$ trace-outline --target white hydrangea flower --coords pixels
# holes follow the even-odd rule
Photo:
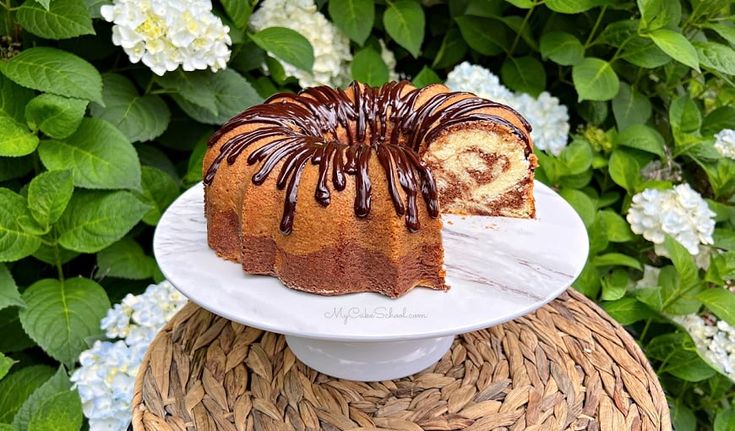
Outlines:
[[[252,15],[249,23],[254,32],[270,27],[285,27],[296,31],[305,37],[312,44],[315,59],[313,69],[311,74],[285,62],[281,62],[287,75],[297,78],[300,86],[306,88],[320,85],[343,86],[348,82],[350,75],[349,64],[352,58],[349,45],[349,39],[321,14],[312,0],[264,0]]]
[[[735,381],[735,328],[724,321],[712,318],[706,320],[695,314],[683,316],[676,316],[671,318],[683,327],[689,333],[698,349],[709,362],[718,368],[732,380]]]
[[[96,341],[92,348],[84,352],[80,356],[81,367],[72,374],[71,379],[79,393],[83,403],[84,414],[88,417],[91,431],[104,430],[126,430],[130,420],[130,411],[136,374],[148,345],[129,346],[123,341],[112,342],[104,341]]]
[[[108,337],[125,339],[114,341],[97,341],[91,349],[80,354],[81,367],[73,373],[72,378],[83,402],[84,412],[89,419],[90,431],[126,431],[130,421],[130,411],[135,378],[138,368],[149,345],[162,326],[178,312],[186,302],[186,298],[180,294],[168,281],[155,285],[150,285],[142,295],[128,294],[121,303],[115,305],[101,322],[101,326]]]
[[[722,156],[731,159],[735,159],[735,130],[731,129],[725,129],[715,134],[715,142],[714,146],[718,153]]]
[[[487,69],[477,65],[472,65],[467,62],[463,62],[455,67],[448,75],[445,85],[454,91],[463,91],[472,92],[481,97],[501,103],[505,104],[509,104],[513,102],[515,98],[514,94],[507,88],[501,84],[499,78]]]
[[[569,125],[569,114],[566,106],[559,103],[559,99],[552,96],[547,92],[542,92],[537,99],[525,93],[514,93],[500,83],[499,78],[487,69],[467,62],[463,62],[455,67],[449,74],[445,85],[455,91],[466,91],[474,93],[481,97],[505,104],[515,109],[525,117],[533,127],[532,135],[535,147],[558,156],[568,143]]]
[[[633,196],[631,206],[627,215],[627,219],[634,233],[643,235],[643,237],[657,245],[656,250],[657,254],[665,255],[662,245],[666,234],[670,235],[686,248],[693,256],[700,253],[700,244],[709,245],[713,244],[714,220],[715,213],[710,210],[705,200],[685,182],[669,190],[647,189]]]
[[[133,63],[142,62],[158,75],[175,70],[180,66],[186,71],[201,70],[209,68],[213,71],[224,69],[230,56],[230,43],[229,28],[213,13],[210,0],[114,0],[113,4],[101,6],[100,13],[106,21],[114,23],[112,30],[113,43],[123,48]]]
[[[114,305],[112,309],[108,310],[106,317],[101,320],[101,327],[105,332],[106,336],[110,338],[124,338],[128,336],[130,329],[130,320],[132,316],[132,308],[124,303]],[[134,295],[129,295],[127,296],[131,297]]]

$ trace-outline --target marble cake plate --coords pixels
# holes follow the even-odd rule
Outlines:
[[[538,219],[532,220],[479,216],[444,216],[443,241],[445,249],[446,280],[451,287],[446,293],[418,287],[397,300],[373,293],[362,293],[328,297],[287,289],[277,278],[244,274],[238,264],[221,259],[208,247],[203,206],[203,187],[201,183],[188,190],[171,205],[160,220],[154,237],[154,252],[163,273],[172,284],[192,301],[212,312],[239,323],[285,335],[289,347],[301,361],[317,370],[334,377],[365,381],[376,381],[404,377],[425,369],[439,359],[449,348],[455,335],[493,326],[532,312],[561,294],[578,276],[585,264],[588,252],[587,232],[579,216],[564,199],[546,186],[537,182],[535,188]]]

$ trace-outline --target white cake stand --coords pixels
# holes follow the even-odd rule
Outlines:
[[[289,347],[302,362],[321,372],[335,377],[364,381],[377,381],[404,377],[423,370],[440,359],[449,348],[455,335],[493,326],[532,312],[561,294],[581,272],[588,254],[588,237],[582,221],[564,199],[547,187],[537,181],[535,194],[538,216],[535,220],[474,216],[444,216],[443,237],[447,282],[452,287],[446,292],[418,288],[395,300],[375,293],[363,293],[328,297],[287,289],[276,278],[244,274],[239,265],[219,258],[207,245],[203,201],[203,188],[200,183],[188,190],[171,205],[160,220],[154,239],[154,252],[163,273],[172,284],[192,301],[214,313],[239,323],[285,335]]]

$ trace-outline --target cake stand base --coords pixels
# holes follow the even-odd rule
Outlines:
[[[351,342],[320,340],[286,335],[286,342],[297,358],[310,367],[322,373],[333,377],[359,381],[378,381],[398,379],[420,372],[438,361],[451,347],[454,336],[401,341],[371,342]]]

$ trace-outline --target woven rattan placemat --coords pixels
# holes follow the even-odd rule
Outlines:
[[[238,325],[189,303],[159,334],[151,346],[139,371],[133,403],[133,427],[135,431],[152,430],[404,430],[408,431],[439,430],[671,430],[667,401],[653,370],[632,338],[597,306],[572,289],[537,312],[494,328],[457,336],[451,350],[433,367],[409,378],[373,383],[339,380],[321,374],[300,363],[288,349],[283,336]]]

